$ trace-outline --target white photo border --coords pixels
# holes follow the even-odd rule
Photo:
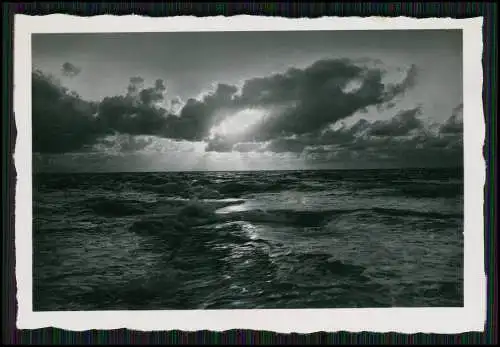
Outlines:
[[[34,329],[52,327],[75,331],[124,328],[141,331],[172,330],[195,331],[201,330],[222,331],[233,329],[246,329],[270,331],[281,333],[302,333],[347,331],[352,332],[443,333],[450,334],[484,330],[486,318],[486,278],[484,264],[484,190],[486,167],[483,155],[485,132],[482,97],[483,85],[482,56],[483,52],[482,17],[464,19],[436,18],[419,19],[406,17],[333,17],[291,19],[282,17],[236,16],[195,17],[189,16],[154,18],[134,15],[82,17],[59,14],[43,16],[14,15],[14,109],[17,132],[14,160],[17,173],[15,204],[15,233],[17,296],[18,306],[17,329]],[[376,308],[330,309],[278,309],[222,310],[84,311],[32,312],[32,179],[31,78],[31,34],[36,33],[160,32],[183,31],[269,31],[360,30],[420,30],[424,29],[461,29],[463,33],[464,175],[464,308]]]

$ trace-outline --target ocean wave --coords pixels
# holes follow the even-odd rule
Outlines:
[[[427,186],[428,185],[438,185],[436,186],[445,185],[463,185],[463,180],[459,179],[444,179],[440,180],[436,179],[409,179],[405,180],[401,179],[400,180],[396,180],[392,181],[393,183],[404,184],[423,184]]]
[[[133,215],[138,215],[142,214],[147,213],[149,205],[155,205],[152,203],[149,204],[144,202],[121,200],[109,198],[98,198],[94,197],[85,200],[81,205],[89,209],[99,216],[110,217],[117,217]]]
[[[148,236],[177,236],[181,235],[186,232],[188,227],[178,220],[174,218],[166,218],[152,218],[142,219],[135,222],[130,226],[129,230],[139,235]]]
[[[289,225],[299,227],[314,227],[321,226],[336,215],[354,212],[351,210],[341,211],[337,210],[317,211],[278,210],[273,210],[269,211],[263,210],[250,210],[248,211],[240,211],[227,213],[220,215],[219,219],[226,221],[244,221],[262,224],[270,224]]]
[[[176,195],[181,197],[185,197],[189,196],[188,191],[189,193],[189,185],[185,182],[179,181],[181,182],[170,182],[158,184],[143,183],[140,189],[153,192],[164,195]]]
[[[220,215],[220,220],[229,221],[245,221],[263,224],[271,224],[290,225],[298,227],[317,227],[325,224],[339,216],[353,214],[360,214],[383,215],[395,217],[413,217],[441,219],[454,218],[460,218],[463,216],[459,213],[455,214],[451,214],[429,211],[419,211],[403,209],[396,209],[375,207],[373,208],[343,209],[316,210],[314,211],[292,210],[255,210],[228,212]]]
[[[437,219],[456,218],[463,218],[463,213],[448,213],[433,211],[422,211],[403,209],[386,208],[376,207],[368,210],[370,210],[378,214],[399,217],[411,216],[412,217],[433,218]]]
[[[239,197],[249,193],[253,194],[258,193],[278,191],[285,189],[287,187],[277,182],[266,182],[248,181],[246,182],[231,182],[220,184],[216,188],[221,195],[228,196]]]
[[[294,258],[302,264],[310,262],[310,263],[314,263],[316,267],[319,266],[318,270],[323,271],[327,271],[334,274],[342,276],[354,276],[358,277],[363,276],[363,274],[366,270],[366,268],[362,266],[350,263],[337,259],[329,254],[318,253],[316,254],[307,253],[307,254],[302,253]]]
[[[241,197],[247,194],[251,194],[280,191],[286,188],[286,186],[276,182],[234,181],[227,182],[226,180],[221,180],[217,182],[213,182],[206,180],[200,180],[194,179],[190,181],[171,182],[159,184],[143,184],[140,189],[153,192],[163,196],[205,199],[218,199],[231,197],[236,198]]]
[[[164,309],[304,308],[325,307],[424,306],[463,305],[461,283],[463,272],[462,198],[453,195],[459,190],[458,184],[438,184],[434,182],[461,178],[448,172],[362,171],[326,172],[174,173],[133,173],[37,176],[33,194],[33,261],[34,307],[39,310]]]
[[[174,235],[179,235],[187,233],[190,229],[192,227],[208,224],[217,221],[214,211],[215,211],[215,207],[209,204],[205,204],[199,201],[191,201],[181,206],[175,211],[171,211],[170,215],[155,214],[147,216],[140,220],[134,222],[130,228],[130,231],[140,234],[147,235],[161,236]]]

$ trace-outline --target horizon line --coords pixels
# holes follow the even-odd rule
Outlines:
[[[378,171],[411,170],[441,170],[464,169],[463,165],[459,166],[445,166],[423,167],[403,167],[381,168],[332,168],[324,169],[326,168],[312,169],[281,169],[241,170],[167,170],[145,171],[43,171],[33,172],[32,175],[43,174],[113,174],[132,173],[136,174],[141,173],[215,173],[230,172],[239,173],[262,172],[300,172],[323,171]]]

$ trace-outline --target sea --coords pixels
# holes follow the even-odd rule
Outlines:
[[[215,309],[430,307],[463,307],[463,169],[391,169],[380,170],[209,172],[97,173],[40,173],[33,176],[33,311]]]

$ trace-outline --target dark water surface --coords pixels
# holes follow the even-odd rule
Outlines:
[[[417,170],[408,170],[164,173],[60,174],[39,174],[34,177],[33,199],[34,285],[34,310],[196,309],[279,308],[301,308],[463,306],[463,183],[461,170]]]

